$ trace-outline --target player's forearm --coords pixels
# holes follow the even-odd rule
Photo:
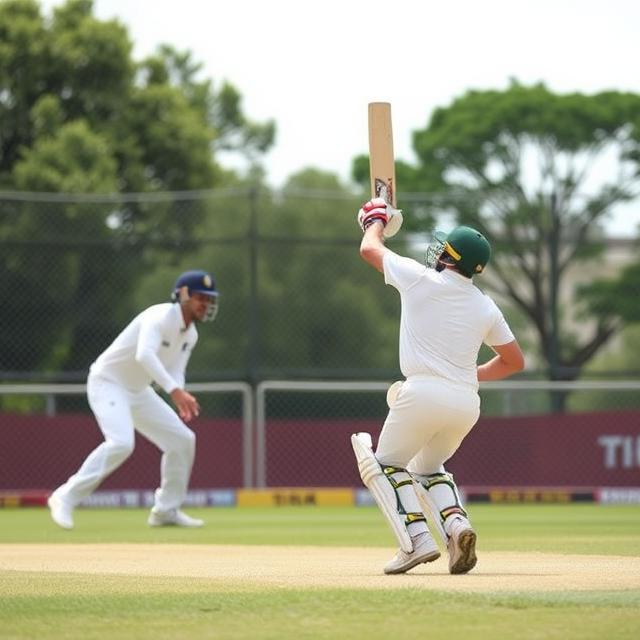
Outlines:
[[[384,235],[383,237],[384,226],[381,222],[377,221],[366,228],[360,246],[360,257],[381,272],[383,272],[383,255],[387,250],[384,244]]]
[[[522,370],[523,366],[519,363],[512,363],[505,360],[497,354],[494,358],[483,364],[477,367],[478,382],[500,380],[506,378]]]
[[[178,388],[184,389],[186,381],[186,367],[188,359],[188,355],[180,358],[179,362],[174,364],[174,366],[170,367],[166,367],[166,371],[169,375],[177,384]]]
[[[168,393],[177,388],[182,386],[177,382],[165,368],[160,360],[153,351],[144,349],[138,349],[136,356],[136,361],[141,365],[152,380],[154,381]]]

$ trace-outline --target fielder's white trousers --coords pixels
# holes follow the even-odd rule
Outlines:
[[[185,498],[195,454],[195,435],[180,419],[173,409],[150,387],[134,393],[109,380],[90,374],[87,383],[88,402],[106,440],[90,453],[80,468],[58,491],[61,497],[74,507],[92,493],[104,479],[122,464],[134,451],[134,430],[138,431],[162,451],[160,487],[155,491],[155,508],[161,512],[180,507]]]
[[[419,474],[430,474],[444,471],[444,464],[455,452],[478,419],[480,411],[480,400],[476,390],[465,385],[458,385],[439,378],[423,376],[413,376],[403,382],[399,392],[389,411],[381,432],[375,455],[381,464],[404,468]]]

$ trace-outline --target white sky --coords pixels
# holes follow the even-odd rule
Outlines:
[[[469,89],[504,89],[512,77],[525,84],[543,81],[552,91],[593,93],[609,89],[640,93],[639,63],[640,1],[631,0],[318,0],[94,0],[94,13],[101,19],[117,18],[128,27],[137,60],[154,51],[159,43],[168,43],[180,50],[189,50],[217,87],[226,79],[242,94],[244,111],[252,120],[276,120],[277,143],[266,159],[268,182],[279,187],[289,175],[308,166],[332,171],[348,182],[352,158],[367,151],[367,102],[388,100],[392,105],[396,157],[413,162],[411,132],[425,127],[434,108],[446,106]],[[640,217],[637,211],[617,216],[609,231],[615,235],[633,233]],[[46,12],[61,0],[46,0],[41,3]]]

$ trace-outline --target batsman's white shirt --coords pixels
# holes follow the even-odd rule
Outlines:
[[[478,289],[471,280],[450,269],[438,272],[411,259],[386,251],[383,260],[385,282],[395,287],[401,295],[401,315],[399,339],[400,368],[404,376],[408,378],[416,375],[437,377],[478,388],[477,371],[477,356],[483,342],[490,346],[506,344],[515,339],[501,312],[493,300]]]
[[[184,387],[186,366],[198,338],[195,324],[185,327],[180,305],[176,303],[164,303],[149,307],[136,316],[122,331],[113,342],[96,360],[91,367],[91,374],[118,383],[128,390],[134,392],[143,391],[153,380],[168,393],[175,389]]]
[[[477,356],[483,342],[491,346],[505,344],[515,339],[497,305],[476,287],[471,280],[452,270],[435,271],[411,259],[386,251],[383,260],[385,282],[399,290],[401,298],[401,315],[399,345],[401,371],[406,378],[390,408],[379,438],[376,454],[379,463],[408,469],[419,474],[444,473],[444,464],[458,448],[479,417],[480,404],[477,375]]]

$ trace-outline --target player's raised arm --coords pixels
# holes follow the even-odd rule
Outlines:
[[[384,231],[390,219],[387,203],[381,198],[375,198],[362,206],[357,215],[357,220],[359,225],[363,231],[363,236],[360,247],[360,256],[368,263],[381,272],[383,272],[383,266],[382,262],[384,253],[389,250],[384,246]]]

